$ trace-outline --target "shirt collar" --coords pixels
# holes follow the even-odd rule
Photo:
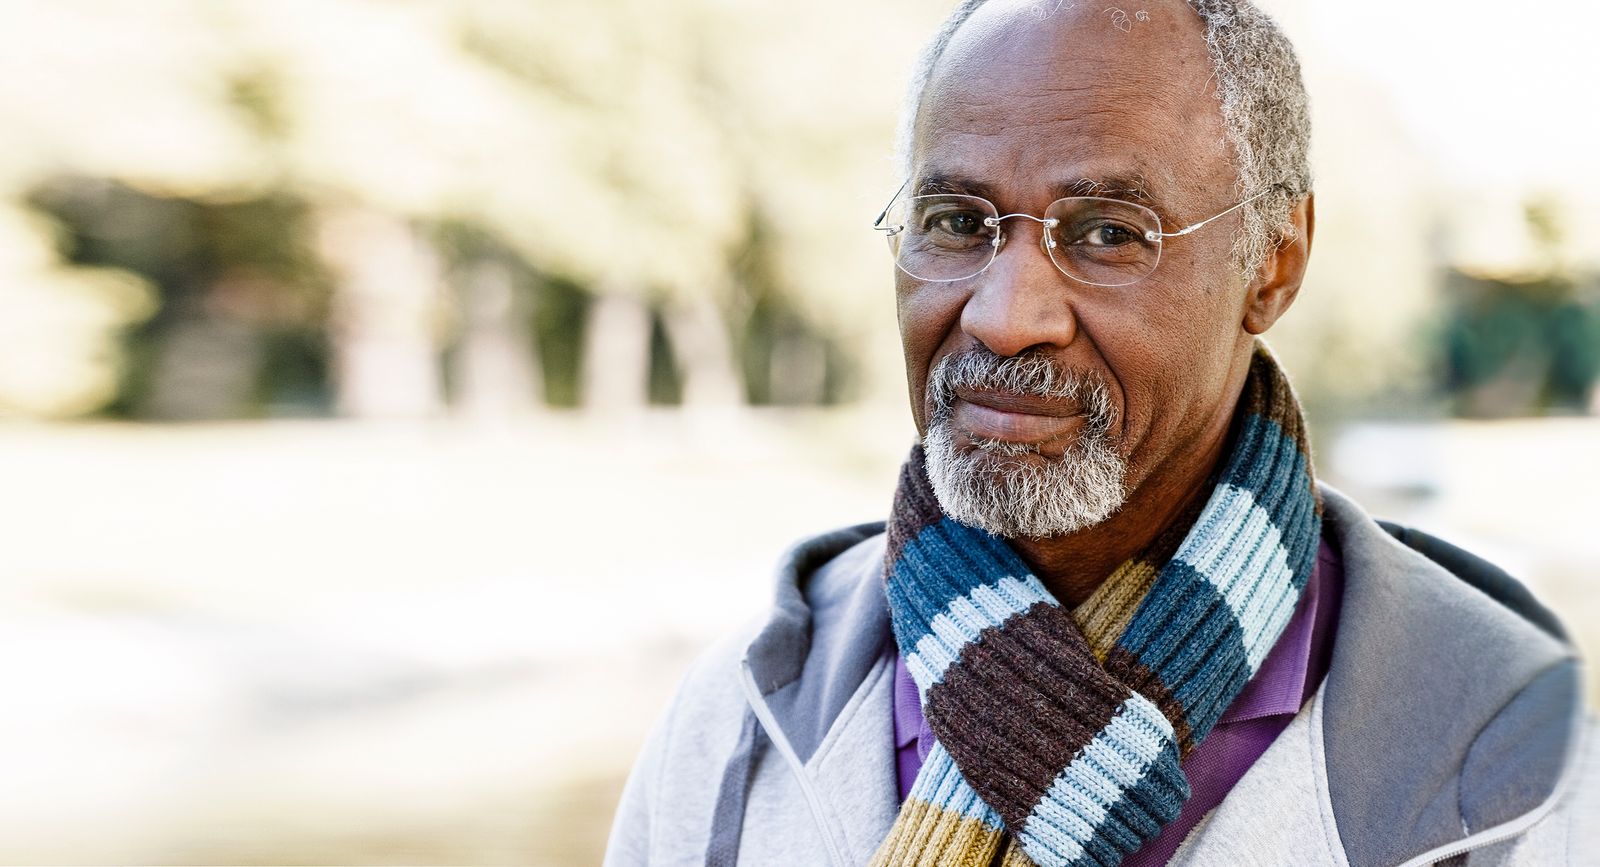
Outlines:
[[[894,719],[895,745],[897,749],[903,748],[916,741],[924,722],[918,691],[902,656],[897,654],[894,684]]]
[[[1327,581],[1325,560],[1329,546],[1322,542],[1313,569],[1290,621],[1256,673],[1219,718],[1218,725],[1278,715],[1295,715],[1302,705],[1317,635],[1318,614],[1322,587]]]

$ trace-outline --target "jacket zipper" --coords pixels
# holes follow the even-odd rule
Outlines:
[[[1534,809],[1511,820],[1489,828],[1452,843],[1441,846],[1403,862],[1397,867],[1424,867],[1508,840],[1522,834],[1547,816],[1566,795],[1585,760],[1585,754],[1592,746],[1583,735],[1584,717],[1581,707],[1574,715],[1572,726],[1572,749],[1550,796]]]
[[[849,867],[842,854],[827,822],[822,799],[812,785],[803,765],[774,718],[761,693],[752,673],[747,659],[741,661],[741,683],[747,703],[769,739],[784,759],[796,780],[807,802],[815,824],[823,840],[833,867]]]

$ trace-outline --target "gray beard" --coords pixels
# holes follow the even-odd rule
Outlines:
[[[1040,353],[1003,358],[980,349],[945,358],[929,376],[930,419],[923,442],[929,479],[941,507],[953,519],[1003,537],[1042,538],[1069,534],[1099,524],[1120,509],[1125,501],[1126,464],[1114,449],[1109,432],[1112,420],[1107,390],[1102,383],[1068,372]],[[956,432],[950,418],[957,387],[991,389],[1079,403],[1086,421],[1077,439],[1059,458],[1044,457],[1034,445],[973,438]]]

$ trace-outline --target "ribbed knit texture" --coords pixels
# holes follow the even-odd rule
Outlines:
[[[1230,446],[1209,492],[1135,558],[1119,566],[1075,614],[1057,601],[1003,539],[946,518],[932,492],[919,446],[903,467],[890,524],[884,577],[894,633],[937,741],[872,865],[989,867],[1002,845],[1004,867],[1112,867],[1160,833],[1190,794],[1179,763],[1202,740],[1257,669],[1288,621],[1313,568],[1321,524],[1301,412],[1285,377],[1265,348],[1258,345],[1232,427]]]

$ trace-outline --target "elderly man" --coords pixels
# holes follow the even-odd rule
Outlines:
[[[1292,46],[1249,0],[1155,1],[1128,9],[1060,0],[966,0],[937,35],[914,80],[903,126],[904,183],[877,222],[895,258],[898,314],[919,443],[904,466],[887,523],[847,529],[798,545],[781,571],[773,614],[753,634],[720,646],[695,667],[637,763],[616,817],[607,864],[1328,865],[1600,863],[1577,839],[1600,820],[1595,786],[1579,783],[1583,721],[1577,664],[1557,622],[1516,583],[1484,561],[1414,531],[1380,525],[1337,492],[1315,482],[1302,415],[1283,371],[1258,340],[1295,301],[1314,237],[1306,100]]]

